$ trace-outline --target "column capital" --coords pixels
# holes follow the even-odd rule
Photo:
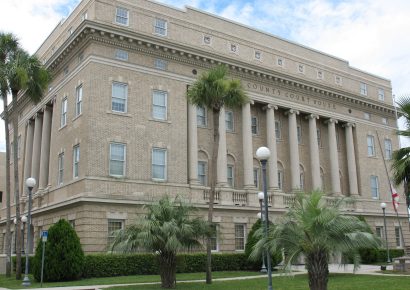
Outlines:
[[[305,119],[319,119],[319,116],[316,114],[310,114],[306,116]]]
[[[57,99],[57,98],[55,95],[51,100],[51,104],[54,105],[56,103]]]
[[[278,108],[279,107],[273,104],[268,104],[264,106],[263,109],[263,110],[274,109],[272,110],[277,110]]]
[[[350,122],[346,122],[348,123],[343,124],[342,127],[355,127],[356,125],[357,124]]]
[[[338,124],[338,120],[333,118],[330,118],[324,122],[327,124],[334,123],[334,124]]]
[[[284,113],[286,114],[284,115],[291,115],[292,114],[299,115],[299,111],[294,109],[290,109]]]

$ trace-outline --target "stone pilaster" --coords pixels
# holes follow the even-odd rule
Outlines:
[[[189,171],[189,184],[198,184],[198,151],[197,128],[197,107],[194,105],[188,103],[188,149]]]
[[[46,106],[43,111],[43,117],[41,145],[41,153],[39,181],[39,189],[43,189],[48,186],[49,166],[50,146],[51,134],[52,110]]]
[[[337,120],[331,118],[327,121],[326,122],[328,126],[328,137],[329,149],[330,171],[331,175],[332,193],[336,195],[337,195],[341,194],[341,190],[339,170],[339,165],[337,145],[336,133],[335,124],[339,123],[338,122]]]
[[[227,155],[226,134],[225,111],[223,107],[220,112],[219,119],[219,146],[218,150],[217,169],[217,187],[226,187],[227,185]]]
[[[272,191],[278,190],[278,183],[277,160],[277,148],[275,130],[275,111],[279,107],[270,104],[265,107],[266,111],[266,117],[267,139],[267,146],[271,152],[271,156],[268,160],[268,170],[269,190]]]
[[[345,131],[346,147],[347,161],[348,172],[349,184],[349,192],[351,196],[357,196],[358,194],[358,188],[357,175],[356,162],[354,146],[353,134],[352,129],[353,131],[354,124],[350,123],[348,123],[344,125]]]
[[[299,147],[297,133],[297,125],[296,116],[300,112],[296,110],[291,109],[285,113],[288,115],[289,131],[289,144],[291,175],[291,186],[292,190],[296,190],[300,189],[300,173]]]
[[[253,180],[253,160],[252,139],[251,118],[251,114],[250,103],[246,103],[246,104],[242,106],[242,125],[243,147],[243,162],[244,184],[245,189],[255,188]]]
[[[31,177],[35,178],[36,180],[37,185],[33,188],[33,192],[37,192],[36,191],[38,187],[39,179],[40,164],[41,156],[41,142],[43,119],[42,115],[38,112],[35,116],[34,131],[33,145],[32,158]]]
[[[25,145],[24,169],[24,177],[23,182],[22,180],[23,186],[22,195],[26,195],[27,191],[26,190],[25,182],[27,178],[31,177],[32,159],[33,147],[34,127],[34,121],[32,120],[28,120],[26,125],[27,127]]]

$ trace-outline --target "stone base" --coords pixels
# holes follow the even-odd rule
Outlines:
[[[393,271],[408,273],[410,273],[410,256],[401,256],[403,257],[394,258],[393,261]]]

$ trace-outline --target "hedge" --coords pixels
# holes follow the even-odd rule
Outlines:
[[[387,250],[385,249],[361,249],[359,251],[361,258],[361,263],[364,264],[369,264],[381,262],[386,262],[387,260]],[[404,250],[402,249],[390,249],[389,252],[391,261],[394,258],[403,256],[404,254]]]

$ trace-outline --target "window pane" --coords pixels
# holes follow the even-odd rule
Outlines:
[[[115,111],[120,112],[124,112],[126,111],[126,107],[127,93],[128,87],[126,84],[114,83],[113,82],[112,89],[112,110]]]
[[[207,184],[207,182],[206,165],[207,163],[203,161],[199,161],[198,164],[198,179],[200,184],[204,186],[208,185]]]
[[[235,250],[244,250],[245,242],[245,225],[241,224],[236,224],[235,227]]]
[[[167,62],[165,60],[159,59],[155,59],[155,63],[154,64],[155,68],[163,70],[166,70],[167,68]]]
[[[110,175],[124,176],[125,154],[125,145],[123,144],[112,143],[114,144],[110,144],[110,166],[109,171],[110,169]]]
[[[166,179],[166,150],[164,149],[153,149],[152,154],[152,178],[159,179]]]
[[[127,9],[118,7],[117,9],[116,7],[116,22],[120,24],[127,25],[128,25],[128,11]]]
[[[205,127],[206,125],[206,109],[203,107],[197,107],[197,124],[198,126]]]

